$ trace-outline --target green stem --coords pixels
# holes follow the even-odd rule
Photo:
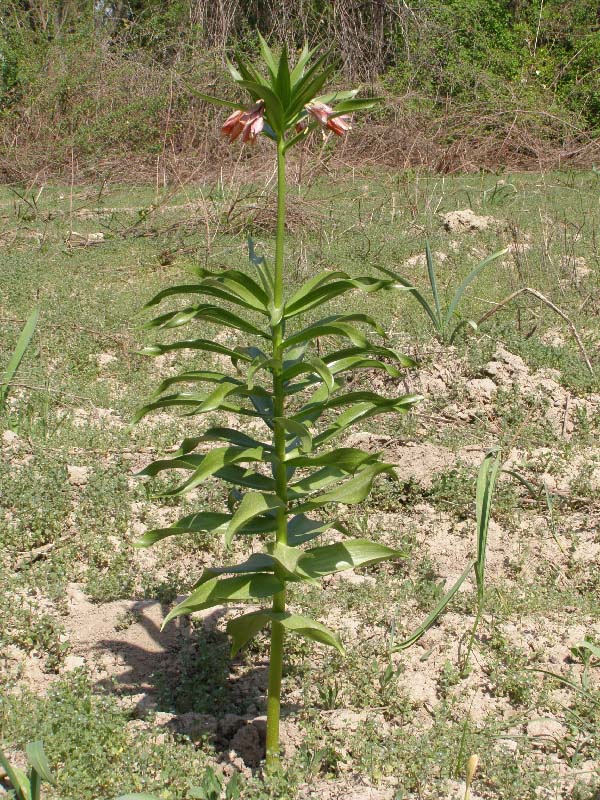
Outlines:
[[[273,402],[275,419],[273,441],[276,456],[274,474],[277,495],[286,505],[287,501],[287,479],[285,463],[285,448],[286,444],[284,419],[285,409],[285,392],[282,378],[284,325],[282,320],[277,320],[271,328],[273,355]],[[267,707],[266,764],[270,769],[279,761],[279,731],[281,686],[283,662],[284,627],[274,621],[272,625]],[[281,308],[283,301],[283,275],[286,197],[284,142],[282,137],[278,142],[277,162],[278,172],[278,191],[274,291],[274,302],[275,310]],[[287,545],[287,513],[285,507],[277,511],[277,522],[276,541]],[[284,612],[286,605],[286,593],[285,589],[274,596],[272,609],[276,612]]]
[[[461,671],[462,676],[466,676],[468,673],[469,664],[476,634],[481,618],[483,610],[484,598],[482,594],[478,591],[476,613],[467,648]]]
[[[285,141],[282,136],[278,141],[277,160],[277,173],[278,177],[277,192],[277,219],[275,264],[274,289],[274,301],[275,307],[280,307],[283,299],[283,272],[285,229],[286,199],[286,189],[285,160],[284,149]]]

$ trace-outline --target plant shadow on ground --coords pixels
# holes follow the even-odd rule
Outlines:
[[[143,717],[150,711],[180,714],[194,713],[221,716],[228,713],[257,713],[260,709],[266,688],[266,663],[258,662],[253,669],[245,669],[243,659],[230,660],[230,639],[216,627],[226,610],[220,608],[207,615],[196,625],[191,625],[185,620],[170,624],[163,630],[154,618],[154,611],[159,609],[162,617],[168,612],[165,606],[152,601],[136,601],[124,615],[122,626],[135,631],[135,636],[116,637],[99,639],[94,645],[94,650],[102,657],[114,658],[117,663],[117,675],[105,674],[96,681],[95,688],[104,691],[111,691],[131,699],[131,711],[134,716]]]

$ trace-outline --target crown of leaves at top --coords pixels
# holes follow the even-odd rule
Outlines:
[[[249,62],[236,53],[234,64],[227,60],[228,69],[235,83],[251,96],[253,102],[264,101],[264,111],[266,122],[262,132],[274,141],[284,137],[287,132],[303,122],[310,113],[306,106],[313,103],[336,104],[327,117],[332,119],[358,111],[370,109],[379,103],[381,98],[356,99],[359,89],[338,91],[322,95],[318,94],[337,69],[336,63],[325,65],[330,53],[326,53],[309,64],[317,49],[311,49],[305,44],[295,65],[290,69],[287,46],[285,44],[278,59],[259,32],[260,49],[265,70],[264,75]],[[245,109],[244,104],[215,97],[193,90],[196,95],[205,101],[233,109]],[[318,121],[312,121],[286,143],[286,149],[307,135],[309,131],[318,125]]]

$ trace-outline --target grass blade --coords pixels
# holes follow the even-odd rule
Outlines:
[[[497,448],[493,448],[486,455],[480,468],[477,481],[476,498],[477,544],[477,557],[475,567],[477,582],[478,597],[482,597],[484,589],[484,578],[488,531],[492,503],[495,486],[500,465],[500,459],[501,451]]]
[[[39,318],[39,307],[36,307],[29,317],[21,333],[15,349],[2,378],[0,385],[0,410],[4,405],[10,383],[16,373],[32,338]]]
[[[445,322],[445,327],[449,324],[461,301],[463,294],[472,282],[483,270],[487,266],[501,256],[509,252],[507,247],[488,256],[475,267],[466,277],[459,286],[447,311]]]
[[[407,649],[419,641],[422,637],[436,622],[468,576],[475,562],[471,560],[461,575],[452,587],[440,601],[420,626],[406,639],[391,648],[391,652],[398,652]]]
[[[15,800],[29,800],[30,796],[29,780],[23,771],[11,765],[6,758],[2,750],[0,748],[0,765],[3,769],[10,782],[11,787],[15,794]]]
[[[54,784],[55,782],[43,748],[42,741],[35,741],[26,744],[26,751],[29,761],[33,768],[40,778],[50,784]]]
[[[441,333],[440,322],[433,309],[419,290],[410,281],[391,270],[376,264],[376,268],[393,278],[401,286],[393,288],[403,288],[408,290],[415,298],[430,318],[437,333]]]
[[[441,329],[443,328],[440,304],[437,288],[437,283],[434,265],[428,240],[426,241],[425,248],[426,260],[429,280],[434,301],[435,312],[438,322],[438,328]]]

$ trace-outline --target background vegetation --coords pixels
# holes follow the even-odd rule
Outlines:
[[[597,148],[594,138],[600,127],[600,18],[595,0],[411,0],[371,0],[365,3],[300,0],[292,7],[283,0],[99,0],[3,0],[0,11],[0,172],[10,181],[42,175],[72,174],[78,179],[97,171],[109,178],[166,179],[196,170],[213,171],[224,153],[215,149],[218,117],[198,100],[188,87],[221,92],[223,51],[238,48],[251,55],[256,51],[255,30],[260,29],[270,41],[298,48],[305,41],[330,48],[340,61],[340,79],[363,82],[365,91],[387,94],[386,110],[368,121],[363,137],[356,137],[342,155],[344,161],[386,163],[392,166],[424,165],[442,171],[498,165],[533,168],[593,162]]]

